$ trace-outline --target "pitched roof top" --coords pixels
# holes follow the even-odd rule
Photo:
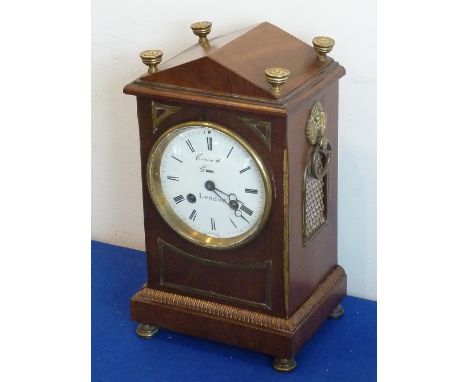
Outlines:
[[[226,35],[211,39],[207,44],[197,44],[158,66],[158,72],[144,76],[140,80],[213,92],[217,92],[264,99],[277,99],[272,93],[270,84],[266,81],[264,70],[270,67],[284,67],[290,71],[289,80],[281,87],[281,97],[285,96],[320,72],[323,66],[318,60],[317,55],[313,47],[268,22],[264,22]]]

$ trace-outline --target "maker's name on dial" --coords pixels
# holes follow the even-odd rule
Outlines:
[[[204,156],[204,153],[200,153],[195,156],[195,160],[199,161],[210,162],[214,162],[219,163],[221,160],[221,158],[214,159],[212,158],[208,158]]]

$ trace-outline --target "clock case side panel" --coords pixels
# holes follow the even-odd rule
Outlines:
[[[161,97],[151,98],[138,96],[137,101],[141,148],[141,163],[145,234],[148,268],[148,287],[224,303],[281,317],[286,316],[283,262],[283,225],[284,221],[283,208],[283,155],[286,139],[286,121],[284,117],[252,113],[251,108],[246,110],[217,107],[208,107],[197,104],[174,101],[173,97],[166,99]],[[226,250],[216,250],[199,247],[183,239],[164,222],[152,202],[147,186],[146,177],[146,166],[151,148],[160,135],[172,126],[189,121],[203,121],[217,123],[232,130],[249,142],[261,157],[271,177],[273,192],[272,208],[267,222],[258,235],[250,242],[238,248]],[[152,101],[181,108],[162,121],[153,134]],[[269,144],[248,124],[249,120],[270,122],[271,126]],[[253,264],[265,264],[265,271],[253,273],[231,271],[229,268]],[[207,278],[204,269],[211,277]]]
[[[288,104],[288,133],[287,137],[289,156],[289,294],[288,315],[293,314],[317,289],[323,281],[337,266],[337,191],[338,149],[338,81],[345,73],[344,67],[338,66],[336,70],[319,83],[312,86]],[[307,240],[304,235],[303,218],[303,203],[305,203],[304,180],[305,169],[309,161],[312,148],[306,137],[306,127],[312,107],[316,102],[320,102],[327,116],[325,135],[331,143],[333,150],[328,172],[324,181],[326,220],[314,235]],[[341,289],[341,298],[346,294],[346,284]]]

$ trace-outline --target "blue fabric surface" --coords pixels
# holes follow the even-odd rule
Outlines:
[[[115,382],[196,381],[270,381],[336,381],[359,382],[376,381],[376,302],[347,296],[342,303],[346,314],[339,320],[328,320],[296,356],[298,367],[289,374],[277,373],[271,366],[272,357],[223,344],[191,337],[162,329],[153,339],[141,339],[135,333],[136,324],[130,320],[129,300],[146,280],[146,261],[144,252],[92,241],[92,382],[109,381]]]

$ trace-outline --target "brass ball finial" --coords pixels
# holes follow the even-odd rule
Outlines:
[[[146,50],[140,53],[140,57],[143,63],[148,66],[148,73],[151,74],[157,72],[157,66],[162,60],[163,52],[159,50]]]
[[[267,80],[272,87],[272,93],[277,96],[281,95],[280,94],[280,87],[287,81],[290,74],[289,70],[283,68],[277,67],[272,68],[265,69],[265,75]]]
[[[335,42],[332,38],[324,36],[317,36],[319,37],[315,37],[312,41],[313,46],[318,55],[319,60],[322,61],[326,61],[327,55],[333,49]]]
[[[194,34],[199,37],[199,43],[204,43],[208,42],[207,36],[211,31],[212,23],[208,21],[202,21],[191,24],[191,28]]]

